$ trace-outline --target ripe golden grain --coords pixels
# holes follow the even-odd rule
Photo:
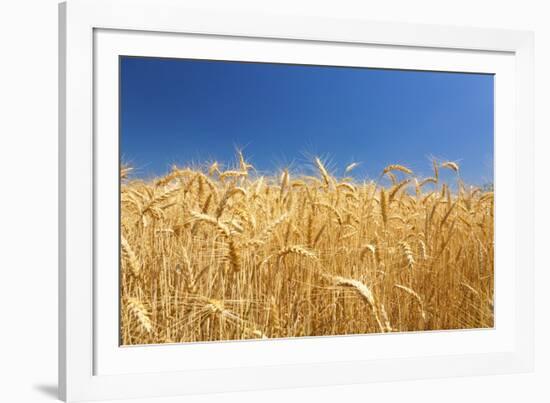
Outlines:
[[[217,162],[205,166],[205,171],[195,168],[175,168],[164,177],[147,182],[132,179],[130,167],[123,167],[121,190],[121,335],[123,344],[212,341],[257,338],[312,336],[485,327],[493,327],[494,253],[494,194],[459,183],[444,184],[439,175],[440,167],[459,173],[457,163],[433,161],[433,177],[421,180],[403,165],[388,165],[382,172],[393,182],[386,188],[381,183],[334,177],[318,157],[313,161],[318,177],[299,175],[284,168],[278,176],[256,176],[253,166],[238,151],[236,166],[222,170]]]
[[[459,166],[457,163],[449,161],[445,162],[444,162],[439,166],[450,169],[457,173],[459,172]]]
[[[390,164],[392,165],[388,165],[383,171],[383,174],[386,174],[393,171],[398,171],[407,174],[411,175],[414,172],[408,168],[402,165],[394,164]]]
[[[129,297],[126,305],[130,314],[134,316],[139,324],[141,329],[142,330],[148,333],[151,333],[153,328],[152,322],[146,309],[142,302],[138,300],[140,299]]]
[[[345,173],[347,173],[351,171],[356,168],[359,164],[360,163],[354,162],[345,167]]]

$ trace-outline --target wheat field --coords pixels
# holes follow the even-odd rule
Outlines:
[[[460,168],[456,163],[433,161],[433,176],[421,179],[403,165],[388,165],[374,181],[359,182],[351,177],[335,177],[318,157],[313,159],[314,176],[298,175],[285,170],[269,177],[259,175],[239,151],[235,167],[224,170],[217,162],[201,168],[173,168],[167,176],[148,181],[132,179],[131,168],[123,167],[121,171],[121,325],[121,345],[256,339],[493,327],[494,244],[493,239],[494,192],[466,186],[460,179]],[[442,183],[442,169],[453,176],[452,182]],[[356,163],[345,168],[345,175],[350,175]]]

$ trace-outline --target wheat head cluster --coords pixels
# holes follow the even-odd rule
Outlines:
[[[120,276],[121,320],[121,343],[125,345],[336,335],[493,327],[494,246],[493,242],[494,204],[493,192],[463,185],[457,163],[433,161],[433,177],[421,178],[403,165],[388,165],[375,180],[360,183],[350,177],[336,178],[319,158],[314,158],[315,174],[311,176],[291,174],[287,169],[272,177],[260,176],[239,151],[236,167],[224,170],[217,162],[203,168],[174,168],[166,176],[148,181],[132,178],[128,166],[121,169],[121,272]],[[442,183],[440,171],[445,169],[455,178],[452,183]],[[351,164],[345,170],[347,176],[357,164]]]

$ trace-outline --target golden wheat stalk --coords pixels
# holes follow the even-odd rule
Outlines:
[[[398,171],[407,174],[412,175],[413,171],[406,167],[402,165],[396,164],[393,164],[386,166],[383,171],[383,174],[387,174],[393,171]]]
[[[394,287],[405,292],[406,293],[414,297],[414,298],[418,303],[422,318],[425,322],[427,320],[427,316],[424,307],[424,303],[422,299],[418,293],[412,289],[408,287],[398,284],[394,284]]]
[[[317,167],[326,186],[329,186],[332,180],[330,175],[326,169],[320,158],[316,157],[315,158],[315,163]]]
[[[354,162],[345,167],[345,173],[347,173],[351,171],[356,168],[359,164],[358,162]]]
[[[380,331],[385,333],[387,329],[382,322],[379,315],[374,296],[370,289],[363,283],[357,280],[338,276],[332,276],[333,282],[334,280],[336,286],[341,287],[345,287],[350,288],[356,291],[363,301],[367,303],[371,310]]]
[[[414,258],[414,255],[410,246],[406,241],[400,241],[398,244],[402,252],[404,258],[407,263],[407,268],[410,270],[414,269],[416,262]]]
[[[122,256],[127,263],[129,267],[131,272],[135,277],[139,277],[141,272],[141,264],[127,240],[123,234],[121,234],[121,240],[120,238],[121,244]]]
[[[448,162],[443,162],[440,166],[444,168],[447,168],[457,173],[459,172],[459,166],[457,163],[450,161],[446,161]]]
[[[147,333],[151,333],[153,329],[153,325],[148,312],[142,302],[138,299],[133,297],[128,297],[126,305],[129,313],[136,319],[139,324],[141,329]]]
[[[292,245],[284,248],[278,251],[275,255],[277,258],[281,258],[289,254],[293,254],[301,256],[312,259],[317,259],[317,255],[315,253],[300,245]]]

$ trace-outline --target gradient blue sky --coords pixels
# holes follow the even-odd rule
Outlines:
[[[149,177],[166,173],[174,163],[184,165],[214,160],[227,164],[235,163],[235,147],[242,148],[247,159],[261,172],[269,173],[288,166],[297,171],[307,170],[314,155],[324,157],[335,174],[342,175],[346,165],[352,162],[362,163],[353,173],[358,180],[376,177],[387,164],[396,163],[406,165],[421,175],[429,176],[431,172],[430,156],[459,162],[462,178],[469,184],[483,184],[493,181],[493,130],[494,126],[493,75],[488,75],[331,67],[131,57],[122,57],[120,65],[121,89],[121,155],[123,161],[131,163],[140,177]]]

